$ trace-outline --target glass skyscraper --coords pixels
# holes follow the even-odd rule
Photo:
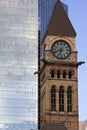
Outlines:
[[[37,115],[38,117],[37,108],[37,94],[38,88],[37,90],[38,82],[38,76],[33,73],[38,70],[38,0],[0,0],[0,130],[31,130],[29,129],[37,130]]]
[[[46,28],[48,24],[54,8],[54,6],[57,0],[38,0],[39,7],[38,5],[39,9],[38,11],[39,19],[39,25],[40,35],[40,39],[41,41],[43,37],[46,30]],[[64,3],[62,1],[62,4],[66,13],[68,14],[68,6]]]

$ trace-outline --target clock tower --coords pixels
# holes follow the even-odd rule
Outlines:
[[[78,125],[78,65],[82,63],[81,62],[77,62],[77,58],[76,43],[75,38],[76,40],[76,33],[67,15],[64,10],[60,1],[61,0],[57,0],[56,4],[55,4],[53,13],[42,41],[42,56],[40,62],[40,111],[40,130],[79,130]]]

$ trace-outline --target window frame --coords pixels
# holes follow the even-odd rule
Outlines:
[[[51,111],[56,111],[56,86],[54,84],[51,88]]]
[[[59,91],[59,112],[64,112],[64,86],[60,86]]]
[[[67,89],[67,112],[72,112],[72,86],[69,86]]]

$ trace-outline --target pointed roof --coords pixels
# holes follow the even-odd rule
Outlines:
[[[57,35],[62,36],[74,36],[75,38],[76,34],[76,33],[67,15],[63,7],[61,2],[59,1],[61,0],[57,0],[57,1],[54,7],[54,10],[49,23],[43,39],[44,40],[47,35],[50,35],[59,36]]]

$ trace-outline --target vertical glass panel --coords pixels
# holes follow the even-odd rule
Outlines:
[[[33,73],[38,70],[38,0],[0,0],[0,129],[3,130],[28,130],[32,129],[37,130],[37,96],[38,76]]]
[[[42,39],[44,34],[50,19],[50,17],[51,17],[54,6],[54,5],[56,2],[56,0],[51,0],[53,1],[47,0],[38,0],[39,2],[39,20],[40,24],[41,36],[41,41]]]

